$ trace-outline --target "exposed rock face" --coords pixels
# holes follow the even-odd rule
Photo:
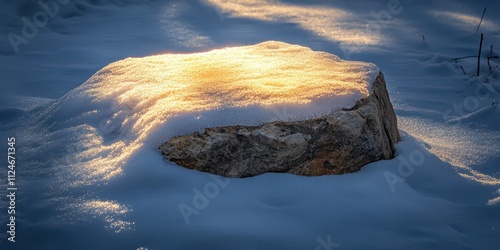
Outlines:
[[[373,93],[369,96],[358,101],[354,107],[348,110],[339,110],[320,118],[301,121],[287,122],[273,122],[257,126],[235,126],[208,128],[202,133],[197,133],[173,138],[160,147],[163,155],[172,162],[184,167],[228,177],[248,177],[270,172],[279,172],[310,176],[356,172],[363,166],[371,162],[392,158],[395,152],[394,145],[400,138],[395,114],[387,92],[386,83],[381,72],[375,80],[372,86]]]

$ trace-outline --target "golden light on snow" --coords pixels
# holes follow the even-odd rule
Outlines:
[[[103,217],[106,223],[108,228],[114,230],[115,233],[118,233],[122,231],[131,229],[135,223],[128,221],[123,220],[120,218],[131,211],[129,208],[114,201],[100,200],[89,200],[81,204],[81,208],[85,213],[89,213],[95,215],[99,215],[99,217]]]
[[[94,85],[92,92],[97,99],[113,96],[118,96],[119,105],[134,101],[139,105],[150,105],[153,100],[157,107],[172,110],[190,111],[211,109],[227,106],[269,105],[279,103],[308,103],[314,98],[331,95],[350,95],[356,92],[366,97],[369,93],[367,81],[371,74],[357,71],[366,67],[367,63],[342,61],[337,57],[321,52],[314,52],[306,48],[277,42],[269,42],[254,46],[238,47],[212,51],[204,53],[181,55],[176,54],[127,59],[107,66],[96,77],[105,84]]]
[[[347,45],[363,46],[381,44],[382,40],[379,34],[370,31],[365,25],[366,22],[358,23],[352,21],[352,14],[346,11],[328,6],[306,6],[298,4],[291,4],[278,1],[268,0],[241,0],[237,1],[219,0],[203,0],[207,3],[230,15],[232,17],[250,18],[258,20],[271,22],[272,21],[296,23],[305,29],[312,32],[317,35],[329,40],[343,43]]]
[[[129,210],[129,209],[125,207],[124,206],[112,201],[93,200],[85,202],[84,206],[90,208],[97,213],[101,214],[101,215],[110,213],[115,214],[124,214],[130,211]]]
[[[444,20],[448,23],[461,29],[465,29],[466,31],[473,32],[475,31],[478,25],[481,20],[480,16],[476,16],[460,13],[445,11],[432,11],[431,14],[440,19],[438,20]],[[485,18],[481,24],[481,29],[486,29],[486,30],[495,32],[500,30],[496,24],[490,21]]]
[[[425,120],[405,117],[398,117],[398,126],[411,135],[427,143],[430,147],[429,151],[431,152],[443,161],[448,163],[458,168],[458,172],[462,177],[476,181],[488,185],[500,185],[500,180],[494,176],[490,176],[472,168],[472,165],[484,164],[488,160],[486,156],[500,154],[499,148],[490,145],[495,145],[500,138],[500,134],[490,133],[486,133],[479,131],[468,131],[459,126],[452,126],[445,124],[435,123],[429,120]]]
[[[361,62],[344,61],[333,55],[322,52],[316,52],[301,46],[272,41],[252,46],[234,47],[193,54],[169,54],[138,58],[130,58],[110,64],[98,72],[84,84],[68,95],[67,99],[83,96],[89,98],[96,107],[108,106],[112,113],[106,115],[96,124],[90,124],[84,128],[87,132],[79,138],[80,151],[75,160],[82,172],[78,176],[87,176],[91,179],[96,176],[108,179],[121,172],[121,167],[156,129],[173,117],[180,114],[244,107],[265,107],[292,104],[307,107],[313,100],[321,98],[332,99],[332,106],[326,107],[329,110],[352,107],[358,99],[369,95],[371,83],[378,73],[378,68],[373,64]],[[89,116],[98,116],[90,111]],[[335,105],[337,99],[345,101],[340,102]]]

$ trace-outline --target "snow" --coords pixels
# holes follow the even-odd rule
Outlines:
[[[352,108],[360,98],[368,97],[371,90],[370,85],[378,74],[378,68],[370,63],[344,61],[333,55],[321,52],[316,52],[304,47],[272,41],[252,46],[235,47],[190,54],[168,54],[139,58],[129,58],[110,64],[95,74],[87,81],[52,104],[36,111],[43,116],[34,120],[55,122],[59,132],[68,133],[65,139],[74,137],[75,141],[63,143],[79,148],[71,161],[85,164],[79,168],[86,176],[85,182],[93,183],[92,177],[102,177],[105,181],[122,172],[122,166],[149,140],[155,140],[152,146],[157,147],[163,142],[178,134],[176,126],[181,126],[183,134],[199,131],[205,127],[240,124],[257,124],[271,121],[274,117],[273,108],[286,105],[289,114],[294,120],[309,119],[342,108]],[[192,116],[187,120],[192,124],[171,125],[169,121],[178,116]],[[229,116],[226,120],[218,117]],[[62,116],[65,120],[59,121]]]
[[[221,0],[205,0],[206,3],[217,7],[219,11],[232,17],[242,17],[265,21],[281,21],[298,24],[301,27],[329,40],[340,42],[347,45],[371,45],[380,44],[382,39],[378,36],[363,31],[363,26],[358,24],[354,27],[346,25],[352,19],[352,14],[346,11],[340,9],[328,8],[324,8],[321,6],[302,6],[267,0],[247,0],[234,2]]]
[[[315,52],[305,47],[273,41],[268,41],[253,46],[235,47],[191,54],[169,54],[140,58],[129,58],[106,66],[75,91],[70,92],[69,96],[77,94],[89,95],[92,99],[100,101],[113,99],[117,106],[134,106],[140,109],[148,110],[157,115],[167,111],[173,113],[203,111],[233,107],[243,107],[255,105],[264,106],[279,104],[307,104],[320,98],[334,100],[330,109],[350,108],[361,98],[367,97],[371,90],[370,85],[378,74],[378,67],[369,63],[344,61],[333,55],[321,52]]]
[[[22,17],[31,18],[43,8],[33,1],[1,1],[0,72],[0,139],[15,135],[18,161],[17,173],[16,243],[8,242],[5,230],[0,231],[0,248],[8,249],[326,249],[325,242],[340,249],[494,249],[499,245],[500,151],[500,109],[496,103],[500,98],[499,60],[491,59],[494,70],[491,75],[485,59],[493,44],[493,54],[498,54],[499,44],[500,3],[489,1],[399,1],[400,9],[389,8],[392,1],[263,1],[188,1],[77,0],[59,5],[57,13],[26,43],[20,44],[16,53],[6,36],[10,32],[22,34]],[[338,107],[349,107],[355,99],[366,95],[367,84],[377,71],[373,63],[384,73],[402,134],[395,159],[369,164],[358,173],[310,178],[283,174],[267,174],[247,179],[227,179],[185,169],[164,161],[156,147],[172,136],[199,130],[208,125],[253,124],[273,120],[293,120],[316,116],[331,110],[333,90],[324,91],[329,85],[322,81],[307,82],[311,86],[303,87],[301,79],[311,79],[293,65],[316,70],[347,62],[314,51],[324,51],[348,60],[372,62],[354,63],[353,77],[362,81],[351,89],[357,98],[346,98]],[[252,74],[278,67],[274,62],[287,62],[281,66],[300,73],[280,78],[288,84],[271,84],[264,86],[243,66],[235,74],[246,76],[237,89],[228,84],[204,84],[211,78],[228,81],[232,76],[225,67],[214,67],[215,62],[194,63],[216,53],[227,55],[218,64],[236,64],[250,55],[257,57]],[[475,31],[484,6],[487,10],[479,32],[485,35],[480,77],[475,76],[477,58],[455,61],[451,58],[478,54],[479,36]],[[285,60],[264,56],[269,50],[265,44],[251,46],[266,41],[279,41],[294,45],[275,44]],[[0,201],[0,224],[7,224],[6,199]],[[178,70],[193,67],[205,75],[187,76],[187,70],[176,73],[164,69]],[[224,96],[206,94],[216,88],[226,91]],[[0,192],[5,198],[6,183],[1,181]],[[6,152],[6,143],[2,143],[0,150]],[[309,56],[298,58],[297,51]],[[328,69],[322,77],[335,72]]]

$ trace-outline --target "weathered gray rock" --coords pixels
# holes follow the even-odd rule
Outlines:
[[[395,152],[394,144],[398,142],[400,138],[395,114],[387,92],[386,83],[381,72],[375,80],[372,86],[373,93],[369,96],[358,101],[353,108],[346,110],[339,110],[320,118],[301,121],[287,122],[273,122],[257,126],[235,126],[208,128],[202,133],[197,133],[173,138],[160,147],[162,154],[171,161],[184,167],[228,177],[248,177],[270,172],[290,173],[299,175],[314,176],[330,174],[339,174],[355,172],[368,163],[393,157]]]

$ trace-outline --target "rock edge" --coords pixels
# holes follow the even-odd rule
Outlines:
[[[400,140],[396,117],[390,101],[383,74],[380,72],[372,84],[372,94],[365,98],[358,100],[355,106],[349,109],[337,110],[330,114],[318,118],[301,121],[285,122],[272,122],[257,126],[233,126],[206,128],[203,133],[196,132],[192,134],[175,137],[159,147],[165,159],[187,168],[207,172],[227,177],[250,177],[270,172],[287,173],[308,176],[349,173],[358,171],[366,164],[380,160],[393,158],[395,153],[394,145]]]

